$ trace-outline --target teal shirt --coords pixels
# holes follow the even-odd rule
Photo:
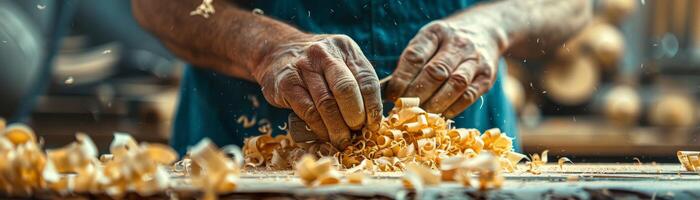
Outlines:
[[[434,20],[440,19],[476,3],[474,0],[437,1],[417,0],[388,1],[380,0],[333,0],[323,1],[301,0],[269,0],[265,1],[240,1],[239,5],[250,10],[257,8],[263,10],[264,14],[290,24],[304,31],[316,33],[346,34],[356,41],[375,68],[380,78],[387,76],[394,70],[399,56],[408,42],[422,26]],[[171,142],[175,149],[182,155],[191,146],[205,137],[210,138],[219,145],[233,144],[242,145],[244,138],[260,134],[256,126],[245,128],[236,121],[242,115],[258,120],[265,119],[270,120],[275,134],[284,133],[276,127],[285,123],[290,110],[276,108],[268,104],[262,95],[260,86],[255,83],[230,77],[216,72],[196,67],[187,67],[181,85],[181,94]],[[481,130],[497,127],[515,139],[514,144],[516,151],[520,150],[517,134],[517,121],[512,107],[507,100],[503,90],[503,77],[506,70],[505,65],[501,62],[497,79],[492,89],[454,120],[457,127],[474,128]],[[257,99],[260,107],[254,108],[251,104],[252,99]],[[385,112],[391,108],[385,105]]]

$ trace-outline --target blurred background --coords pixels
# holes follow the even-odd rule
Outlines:
[[[507,59],[509,66],[506,90],[510,100],[517,107],[520,123],[520,136],[525,151],[532,154],[549,148],[550,154],[569,157],[576,162],[634,162],[635,157],[644,162],[676,162],[676,150],[700,150],[697,125],[700,120],[697,104],[700,91],[700,15],[700,0],[596,0],[595,20],[576,36],[555,51],[533,50],[542,52],[543,58],[534,60]],[[173,56],[152,37],[138,26],[131,15],[129,1],[121,0],[108,1],[20,0],[0,0],[0,50],[0,115],[11,120],[28,122],[46,142],[47,147],[57,147],[71,142],[76,131],[88,133],[100,147],[107,147],[113,132],[128,132],[141,141],[167,142],[177,100],[179,80],[184,63]]]

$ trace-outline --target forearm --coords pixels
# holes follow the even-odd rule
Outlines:
[[[191,16],[190,12],[196,8],[202,2],[199,0],[133,0],[132,3],[134,15],[139,23],[148,30],[160,38],[163,43],[174,53],[180,57],[196,65],[209,68],[227,75],[247,79],[253,81],[252,73],[269,52],[283,42],[302,37],[306,34],[281,22],[240,9],[225,1],[214,1],[215,13],[207,18],[200,16]]]
[[[592,2],[588,0],[511,0],[482,5],[450,17],[459,19],[469,26],[482,26],[495,40],[501,53],[507,52],[512,56],[523,58],[540,56],[547,54],[548,50],[558,47],[582,28],[590,21],[592,14]]]

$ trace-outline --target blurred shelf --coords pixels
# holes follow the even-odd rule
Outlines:
[[[520,126],[520,134],[524,151],[530,153],[549,149],[551,155],[566,156],[616,157],[675,157],[678,150],[700,150],[700,144],[697,140],[699,136],[697,127],[671,132],[659,128],[649,127],[633,127],[628,129],[613,127],[601,119],[595,118],[574,120],[570,117],[558,117],[545,120],[538,126],[532,128]]]

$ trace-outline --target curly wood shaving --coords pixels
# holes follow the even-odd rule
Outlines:
[[[237,188],[237,181],[240,174],[241,165],[240,160],[236,161],[226,156],[226,153],[218,148],[210,139],[205,138],[192,148],[188,153],[193,162],[203,169],[192,177],[193,184],[204,191],[204,197],[207,199],[215,198],[219,193],[231,192]],[[240,150],[236,150],[237,148],[228,147],[234,155],[236,157],[241,157]]]
[[[635,165],[637,166],[641,166],[642,164],[641,160],[637,157],[633,157],[633,161],[635,161]]]
[[[339,152],[326,142],[297,144],[291,142],[283,146],[280,142],[275,142],[268,134],[247,138],[244,145],[245,160],[246,166],[257,167],[267,166],[276,169],[294,166],[295,159],[282,159],[284,153],[294,150],[305,152],[319,157],[334,156],[344,168],[350,168],[357,165],[365,160],[372,162],[378,171],[399,171],[404,170],[406,164],[415,162],[438,170],[442,159],[457,156],[472,158],[485,151],[493,153],[503,161],[504,170],[512,171],[517,163],[512,156],[517,154],[512,154],[512,139],[498,129],[489,129],[482,134],[476,129],[451,128],[452,121],[444,118],[438,114],[428,113],[418,107],[420,101],[416,98],[401,98],[396,101],[396,105],[385,119],[384,117],[377,132],[363,129],[361,133],[352,138],[353,145]],[[273,149],[277,151],[273,156]]]
[[[459,172],[463,174],[457,174],[455,178],[462,181],[463,185],[468,186],[473,185],[469,177],[469,173],[474,173],[478,174],[479,189],[483,190],[490,189],[500,188],[505,180],[501,173],[500,158],[493,154],[486,152],[479,155],[471,159],[466,159],[461,165]]]
[[[47,160],[39,144],[37,143],[35,134],[32,129],[23,124],[12,124],[5,126],[4,120],[0,120],[0,187],[0,191],[11,196],[28,196],[39,190],[44,189],[47,187],[45,182],[46,178],[56,178],[48,173],[46,174],[50,176],[44,177],[44,170]]]
[[[11,142],[12,144],[16,145],[28,143],[37,143],[35,134],[32,129],[27,126],[23,124],[12,124],[7,127],[3,130],[2,136]]]
[[[680,162],[687,171],[700,171],[700,151],[677,151],[677,156]]]
[[[284,131],[288,131],[288,125],[286,121],[283,125],[277,127],[278,129]]]
[[[440,184],[441,180],[441,175],[437,172],[425,167],[425,166],[414,163],[409,163],[406,168],[405,176],[402,178],[402,182],[405,188],[412,189],[416,190],[417,196],[421,196],[422,192],[426,186],[434,186]]]
[[[268,124],[261,125],[258,127],[258,131],[262,134],[272,134],[273,130],[271,126],[272,125],[268,123]]]
[[[143,143],[139,144],[129,134],[115,132],[114,139],[110,145],[110,153],[98,157],[97,149],[91,138],[87,134],[77,133],[75,141],[61,148],[49,150],[44,153],[36,139],[34,132],[24,124],[13,124],[7,127],[0,127],[0,187],[0,192],[11,197],[27,197],[40,190],[50,190],[62,195],[66,195],[76,192],[85,192],[95,194],[105,194],[115,199],[123,198],[129,192],[134,192],[141,196],[145,197],[166,191],[171,184],[168,166],[177,160],[177,153],[167,145]],[[189,156],[175,164],[175,171],[185,171],[192,179],[192,184],[205,192],[204,199],[215,199],[219,193],[234,191],[244,157],[240,149],[234,146],[228,146],[220,150],[208,139],[204,139],[189,152]],[[267,152],[269,142],[283,141],[285,137],[264,138],[259,147],[267,150],[261,152]],[[322,178],[323,183],[333,182],[326,178]],[[228,158],[226,154],[232,154],[234,159]]]
[[[528,165],[528,169],[527,171],[533,174],[541,174],[541,172],[538,168],[544,165],[548,162],[548,150],[544,150],[541,154],[537,154],[537,153],[530,155],[531,158],[529,162],[526,163],[527,167]]]
[[[304,155],[301,159],[295,166],[296,173],[299,177],[304,185],[311,187],[316,186],[335,184],[340,183],[340,175],[333,166],[333,160],[328,157],[324,157],[316,161],[313,156],[309,155]]]
[[[242,124],[243,128],[250,128],[254,126],[255,126],[256,122],[256,118],[255,116],[251,119],[244,115],[242,115],[237,119],[237,123]]]
[[[561,170],[563,170],[563,165],[564,167],[565,162],[568,162],[572,164],[574,163],[568,158],[566,157],[562,157],[558,159],[558,164]]]
[[[40,146],[33,131],[25,125],[19,124],[13,124],[4,129],[0,138],[0,178],[1,191],[10,196],[28,196],[39,190],[51,190],[63,195],[75,192],[87,192],[97,194],[106,194],[114,198],[120,198],[130,191],[137,193],[142,196],[147,196],[163,191],[169,187],[169,176],[164,167],[177,159],[177,155],[169,146],[158,144],[137,144],[134,139],[127,134],[115,133],[115,138],[110,147],[111,154],[103,155],[99,160],[97,149],[94,143],[88,135],[81,133],[76,134],[76,141],[61,148],[43,151]]]

